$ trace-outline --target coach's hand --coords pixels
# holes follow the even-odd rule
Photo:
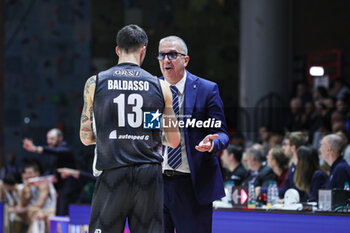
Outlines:
[[[205,152],[211,150],[211,149],[213,145],[213,140],[219,137],[219,135],[217,134],[210,134],[208,135],[200,142],[198,146],[194,147],[197,148],[195,149],[201,152]]]

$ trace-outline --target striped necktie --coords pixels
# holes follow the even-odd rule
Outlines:
[[[168,163],[171,168],[175,169],[179,167],[182,163],[181,148],[181,143],[178,147],[174,148],[168,147]],[[179,103],[178,90],[176,87],[176,86],[171,85],[170,87],[171,89],[173,101],[173,106],[174,112],[177,117],[177,120],[179,120]]]

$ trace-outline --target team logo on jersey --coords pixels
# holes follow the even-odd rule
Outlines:
[[[159,110],[151,112],[144,112],[144,129],[159,129],[161,126],[161,117],[162,113],[159,112]]]
[[[97,229],[93,232],[96,233],[102,233],[102,230],[101,229]]]

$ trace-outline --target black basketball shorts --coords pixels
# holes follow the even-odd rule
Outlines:
[[[163,186],[162,169],[160,164],[141,164],[107,170],[104,171],[97,179],[93,196],[89,228],[89,233],[120,233],[124,232],[124,228],[127,218],[131,233],[159,233],[163,232]]]

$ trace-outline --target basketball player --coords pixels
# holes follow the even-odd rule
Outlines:
[[[127,217],[131,232],[142,233],[157,233],[163,232],[163,193],[161,143],[176,149],[180,141],[180,135],[177,127],[173,123],[164,129],[164,137],[161,136],[160,126],[162,114],[175,123],[176,119],[172,107],[172,95],[169,87],[162,81],[151,75],[140,67],[145,57],[148,39],[144,30],[136,25],[127,25],[118,32],[116,52],[119,57],[118,65],[89,78],[86,83],[84,93],[84,106],[81,118],[80,138],[84,145],[91,145],[96,144],[94,164],[94,170],[101,174],[97,179],[93,197],[89,228],[89,233],[113,233],[124,232],[124,226]]]

